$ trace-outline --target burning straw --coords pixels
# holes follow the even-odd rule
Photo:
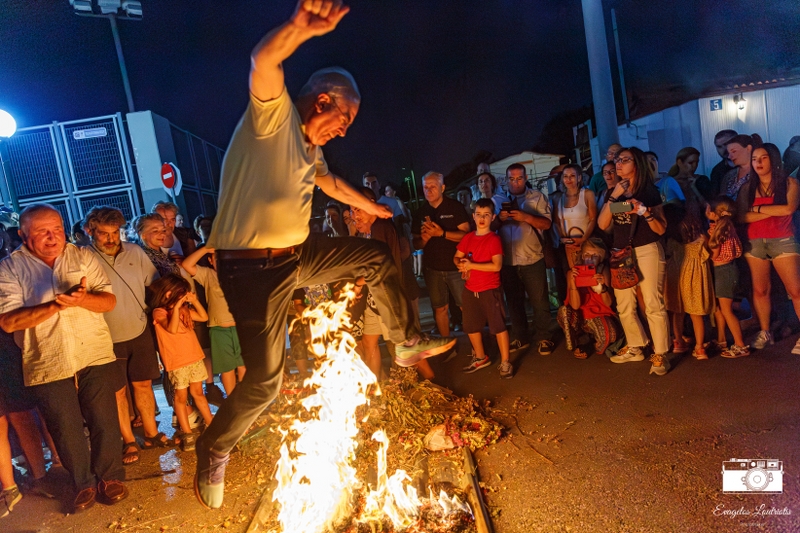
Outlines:
[[[421,513],[429,513],[432,507],[442,520],[455,513],[471,515],[469,507],[458,499],[441,492],[438,498],[430,497],[420,498],[407,473],[400,469],[388,477],[386,456],[389,440],[383,430],[374,431],[372,438],[380,445],[376,456],[377,484],[371,491],[358,477],[355,465],[359,430],[358,410],[369,403],[368,389],[377,380],[355,351],[356,342],[348,332],[351,326],[347,306],[355,294],[348,288],[343,299],[335,302],[327,302],[304,312],[304,321],[310,325],[312,349],[318,358],[317,368],[312,377],[305,381],[305,386],[315,389],[315,393],[300,400],[302,409],[287,430],[281,429],[282,441],[275,479],[277,483],[272,499],[280,504],[278,519],[284,532],[301,533],[318,533],[343,527],[349,523],[378,525],[390,521],[395,531],[402,531],[419,521]]]

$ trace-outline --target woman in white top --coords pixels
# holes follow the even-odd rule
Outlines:
[[[583,175],[582,168],[577,165],[569,165],[564,168],[561,181],[563,193],[554,206],[553,213],[553,226],[558,233],[560,242],[564,245],[570,269],[575,265],[575,253],[579,253],[582,243],[591,236],[596,226],[597,212],[596,197],[592,191],[583,187]]]

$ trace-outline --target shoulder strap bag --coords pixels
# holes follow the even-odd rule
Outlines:
[[[612,288],[620,290],[627,289],[636,286],[640,280],[636,267],[635,259],[632,245],[632,241],[638,220],[638,215],[634,214],[630,233],[628,246],[620,249],[616,248],[612,249],[609,262]]]

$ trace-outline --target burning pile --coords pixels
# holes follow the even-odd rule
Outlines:
[[[349,333],[350,321],[345,301],[327,302],[305,312],[311,331],[311,345],[318,360],[317,370],[305,383],[304,392],[294,397],[284,397],[272,410],[294,411],[289,423],[279,428],[282,438],[272,499],[279,504],[278,520],[282,531],[297,533],[321,533],[325,531],[470,531],[472,520],[471,508],[458,497],[458,486],[439,483],[434,496],[434,483],[420,482],[420,459],[428,455],[425,449],[454,449],[460,446],[475,448],[494,442],[500,435],[500,426],[481,415],[479,405],[471,398],[458,398],[449,391],[428,382],[418,382],[414,369],[393,369],[382,395],[374,376],[355,351],[355,341]]]

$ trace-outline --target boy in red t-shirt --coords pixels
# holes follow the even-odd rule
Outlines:
[[[476,225],[476,231],[468,233],[458,244],[454,261],[466,282],[462,298],[463,328],[468,335],[473,348],[473,356],[471,364],[464,368],[464,372],[471,373],[490,365],[490,359],[485,353],[482,338],[482,329],[488,320],[490,333],[496,336],[501,356],[501,362],[498,368],[502,378],[513,378],[513,368],[509,360],[509,336],[505,323],[505,310],[500,279],[503,255],[501,241],[497,234],[490,230],[490,226],[495,217],[493,200],[484,198],[477,201],[473,215]]]

